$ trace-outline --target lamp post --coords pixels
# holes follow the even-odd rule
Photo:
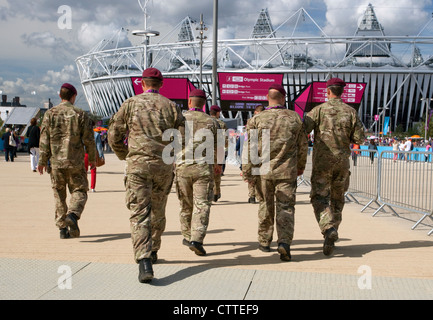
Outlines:
[[[196,38],[200,40],[200,68],[199,85],[199,89],[202,89],[202,79],[203,59],[203,41],[208,38],[205,36],[204,35],[204,31],[208,31],[207,27],[205,27],[203,19],[203,14],[201,14],[200,19],[200,27],[198,27],[195,29],[200,31],[199,33],[200,35]]]
[[[147,26],[147,5],[149,1],[150,0],[146,0],[145,4],[143,6],[140,1],[141,0],[138,0],[139,5],[141,8],[144,14],[144,30],[136,30],[132,31],[132,35],[136,36],[140,36],[144,38],[144,69],[147,69],[149,64],[148,63],[148,55],[147,48],[150,42],[150,37],[159,36],[161,32],[153,30],[149,30]]]
[[[214,0],[213,17],[213,28],[214,26],[213,34],[213,57],[212,78],[212,105],[216,105],[217,87],[217,70],[218,66],[217,62],[218,56],[218,0]]]
[[[159,31],[151,30],[136,30],[131,33],[135,36],[140,36],[144,37],[144,69],[147,69],[149,64],[148,61],[148,52],[147,48],[150,42],[150,37],[158,36],[160,35]]]
[[[308,82],[307,78],[308,76],[308,45],[310,44],[306,43],[305,46],[306,46],[305,63],[305,83],[307,86]]]

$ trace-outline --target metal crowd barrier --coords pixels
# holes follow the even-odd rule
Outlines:
[[[375,212],[373,216],[377,214],[379,210],[387,206],[395,213],[394,207],[422,214],[421,219],[417,221],[412,230],[419,226],[426,218],[430,218],[433,222],[433,164],[428,160],[431,153],[421,152],[409,152],[383,151],[380,156],[379,161],[378,200],[381,204],[380,208]],[[433,234],[433,229],[427,234],[429,235]],[[400,155],[404,155],[402,160]]]
[[[311,186],[311,182],[312,166],[312,160],[313,148],[309,146],[308,151],[306,167],[302,176],[298,177],[298,187],[303,184],[308,185],[306,186]]]
[[[363,198],[369,202],[361,209],[361,213],[374,203],[379,206],[372,216],[377,215],[380,211],[385,212],[384,208],[388,207],[398,217],[395,207],[423,215],[412,228],[412,231],[421,224],[425,219],[430,218],[433,222],[433,153],[423,152],[384,151],[380,153],[375,150],[367,150],[353,149],[350,167],[351,173],[349,189],[346,194],[346,198],[360,204],[357,198]],[[310,149],[306,169],[303,176],[298,178],[298,186],[302,184],[311,185],[312,161],[312,149]],[[433,235],[433,228],[427,235]]]
[[[357,198],[363,198],[368,200],[368,202],[360,212],[364,212],[371,204],[376,203],[379,207],[378,198],[378,158],[379,154],[376,150],[370,151],[354,149],[351,156],[350,167],[351,174],[350,179],[350,185],[346,195],[347,198],[352,198],[355,202],[359,203]]]

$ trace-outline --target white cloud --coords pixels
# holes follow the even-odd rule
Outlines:
[[[72,59],[80,52],[77,47],[72,45],[69,39],[57,36],[51,32],[45,31],[47,32],[34,32],[30,34],[22,34],[21,38],[27,46],[34,47],[41,49],[47,52],[53,57],[57,60]]]
[[[54,70],[48,70],[43,76],[34,78],[30,77],[25,79],[19,78],[19,77],[13,80],[6,80],[0,77],[0,89],[3,93],[11,97],[19,96],[21,99],[21,103],[31,106],[41,105],[49,99],[55,102],[58,97],[58,92],[60,87],[63,83],[68,82],[74,85],[80,93],[81,89],[79,77],[75,65],[65,65],[62,70],[58,71]],[[84,109],[88,108],[87,103],[82,103]]]
[[[327,23],[324,30],[331,35],[354,35],[360,22],[369,3],[372,3],[374,9],[377,17],[380,23],[384,28],[386,35],[416,35],[430,18],[430,14],[425,8],[432,5],[432,0],[377,0],[373,2],[370,0],[359,0],[355,6],[347,4],[350,2],[343,0],[324,0],[327,8],[326,19],[327,17]]]
[[[24,80],[20,78],[18,78],[14,81],[6,80],[1,83],[0,87],[3,94],[14,95],[19,95],[24,93],[26,84]]]
[[[60,71],[48,70],[46,74],[42,79],[42,81],[48,83],[52,85],[58,85],[63,83],[68,82],[76,81],[77,79],[78,73],[77,75],[76,69],[74,65],[67,65]]]
[[[108,40],[112,38],[116,33],[120,31],[121,27],[113,23],[106,25],[102,25],[91,22],[92,23],[84,23],[82,24],[77,36],[79,45],[84,49],[88,50],[93,47],[97,44],[102,40]],[[114,40],[119,42],[118,46],[130,46],[131,44],[128,39],[126,32],[119,32],[119,38]]]

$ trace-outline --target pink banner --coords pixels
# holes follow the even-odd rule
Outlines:
[[[295,111],[303,118],[305,111],[307,108],[307,104],[309,103],[309,99],[311,91],[312,86],[310,85],[294,102],[295,107]]]
[[[160,94],[171,100],[188,100],[189,94],[195,88],[189,80],[185,78],[164,78],[163,86],[160,90]],[[143,93],[143,89],[141,83],[142,78],[138,77],[133,77],[131,78],[135,94],[136,95]]]

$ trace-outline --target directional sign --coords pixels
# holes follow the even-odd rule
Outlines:
[[[188,96],[190,91],[195,89],[191,82],[186,78],[164,78],[163,86],[160,90],[161,95],[173,100],[188,100]],[[134,89],[134,93],[137,95],[143,93],[143,90],[141,82],[142,78],[138,77],[133,77],[131,78]]]
[[[366,86],[366,83],[347,83],[342,98],[343,102],[350,104],[361,104]],[[323,103],[327,101],[327,93],[326,82],[314,82],[313,85],[312,98],[311,102],[316,103]]]
[[[282,84],[283,76],[282,74],[263,74],[241,73],[219,73],[220,96],[222,101],[235,101],[250,102],[267,101],[267,95],[269,87],[272,83],[277,83]]]
[[[191,91],[195,89],[194,85],[186,78],[164,78],[163,85],[159,92],[163,96],[171,100],[177,104],[182,110],[186,110],[188,107],[188,98]],[[135,95],[143,94],[143,88],[141,83],[142,79],[141,77],[131,77],[131,81],[133,86]]]
[[[295,110],[302,118],[306,112],[308,112],[317,106],[328,101],[327,92],[326,82],[314,82],[307,85],[297,96],[293,101]],[[362,101],[366,87],[366,83],[347,83],[342,98],[343,102],[352,106],[357,110],[362,102]]]

